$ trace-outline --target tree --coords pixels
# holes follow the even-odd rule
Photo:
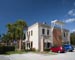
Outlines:
[[[7,24],[8,32],[7,33],[9,40],[9,44],[10,42],[12,46],[13,42],[15,35],[14,37],[15,33],[14,35],[15,29],[15,28],[14,24]]]
[[[12,24],[10,23],[6,25],[7,29],[7,33],[2,35],[2,41],[8,44],[13,45],[14,40],[16,40],[18,43],[18,49],[21,50],[22,46],[22,41],[25,37],[24,29],[25,31],[27,28],[27,23],[23,20],[19,19],[21,20],[18,20],[14,23]]]
[[[7,34],[2,34],[2,38],[1,36],[2,42],[6,43],[7,46],[9,43],[9,35]]]
[[[70,34],[70,38],[72,46],[73,45],[75,45],[75,32],[74,32]]]
[[[19,38],[18,37],[19,41],[18,39],[19,43],[19,50],[21,50],[22,46],[22,41],[24,37],[24,31],[27,27],[27,26],[26,22],[22,20],[19,20],[15,23],[16,27],[16,33],[19,35],[17,35]],[[17,38],[17,37],[16,36],[16,38]]]
[[[9,35],[10,41],[10,42],[14,42],[12,41],[17,40],[19,42],[18,47],[19,45],[19,50],[21,50],[22,46],[22,41],[24,38],[24,31],[27,27],[27,23],[25,21],[21,20],[17,20],[14,24],[7,24],[8,31],[7,34]]]

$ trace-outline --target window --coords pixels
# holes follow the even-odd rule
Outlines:
[[[45,34],[45,29],[42,29],[42,34]]]
[[[33,42],[31,40],[31,48],[33,48]]]
[[[27,43],[27,47],[30,48],[30,43]]]
[[[51,43],[47,42],[44,43],[44,48],[46,49],[51,47]]]
[[[47,30],[47,35],[49,35],[49,30]]]
[[[47,46],[47,48],[50,48],[51,45],[48,41]]]
[[[33,31],[31,29],[31,37],[33,35]]]
[[[64,32],[64,37],[66,37],[66,32]]]

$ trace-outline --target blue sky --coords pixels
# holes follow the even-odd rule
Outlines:
[[[74,31],[75,29],[74,25],[75,27],[75,0],[0,0],[0,34],[5,33],[7,31],[6,26],[6,24],[11,23],[13,23],[19,19],[22,19],[26,21],[29,26],[35,23],[36,22],[42,22],[40,23],[45,22],[48,24],[50,24],[51,21],[56,19],[59,20],[66,22],[65,26],[63,27],[69,29],[70,31]]]

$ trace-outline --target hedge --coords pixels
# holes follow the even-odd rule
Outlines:
[[[51,49],[48,48],[44,49],[44,51],[51,51],[49,50]]]
[[[0,54],[4,54],[9,51],[15,51],[15,47],[13,46],[0,46]]]

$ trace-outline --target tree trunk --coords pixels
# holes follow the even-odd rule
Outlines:
[[[11,41],[10,45],[13,46],[13,43]]]
[[[13,46],[13,38],[10,42],[10,45]]]
[[[21,51],[22,45],[22,40],[20,38],[19,43],[19,51]]]

